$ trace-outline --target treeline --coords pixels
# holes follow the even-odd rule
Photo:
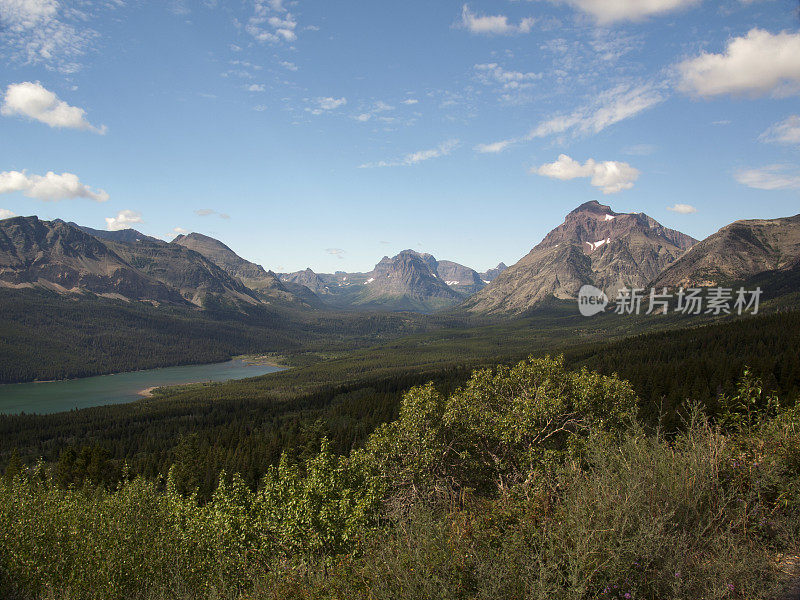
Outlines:
[[[435,329],[444,321],[440,318],[424,319],[420,316],[375,313],[366,315],[340,314],[324,311],[314,312],[275,307],[251,307],[246,310],[201,310],[133,303],[90,297],[71,298],[39,291],[0,289],[0,383],[72,378],[184,364],[197,364],[223,361],[237,354],[265,352],[282,353],[326,351],[331,352],[348,350],[413,332]]]
[[[731,392],[740,373],[747,367],[762,380],[767,389],[772,390],[787,403],[793,403],[800,393],[800,312],[792,311],[735,320],[701,327],[668,331],[632,337],[608,344],[591,346],[566,352],[570,363],[607,374],[616,373],[633,384],[641,400],[641,415],[647,422],[656,423],[660,412],[666,419],[663,425],[676,427],[680,406],[688,400],[703,403],[712,415],[717,413],[720,395]]]
[[[15,448],[28,464],[40,457],[54,464],[64,450],[98,446],[115,464],[125,461],[132,472],[152,477],[164,473],[175,462],[185,465],[204,497],[211,493],[219,470],[240,473],[252,487],[285,450],[298,457],[316,449],[323,436],[329,438],[332,450],[343,454],[360,445],[377,426],[396,417],[402,393],[410,387],[431,381],[446,393],[464,384],[472,368],[500,361],[510,363],[530,354],[546,353],[535,341],[540,331],[519,326],[519,340],[498,346],[484,336],[478,341],[479,352],[472,354],[467,346],[471,340],[458,333],[424,362],[413,362],[417,347],[405,340],[390,343],[380,350],[360,351],[340,358],[255,379],[199,386],[130,404],[108,406],[50,415],[0,416],[0,467],[8,461]],[[640,336],[606,344],[587,344],[563,350],[570,367],[588,366],[606,374],[616,373],[631,383],[640,400],[639,415],[649,428],[660,423],[670,431],[682,425],[681,411],[688,399],[702,403],[713,417],[717,412],[719,395],[730,391],[746,365],[786,402],[794,402],[800,389],[800,369],[796,349],[800,340],[800,312],[761,316],[704,326]]]

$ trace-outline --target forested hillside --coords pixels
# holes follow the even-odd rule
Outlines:
[[[42,464],[27,469],[13,459],[0,483],[0,596],[15,599],[225,599],[312,598],[441,600],[547,598],[593,599],[738,598],[771,600],[790,580],[793,564],[784,558],[800,553],[800,404],[780,401],[748,370],[720,401],[716,417],[711,418],[699,405],[687,406],[683,430],[667,438],[659,431],[648,434],[637,417],[637,393],[628,382],[585,370],[569,371],[560,359],[544,358],[474,372],[460,389],[445,394],[428,384],[405,392],[396,419],[368,435],[362,447],[340,455],[324,440],[300,456],[285,454],[251,487],[238,474],[220,473],[211,496],[196,495],[196,482],[186,478],[187,464],[178,461],[164,478],[133,477],[123,466],[116,482],[66,478],[65,467],[87,460],[89,476],[105,475],[98,452],[70,455],[54,468]]]
[[[196,364],[227,360],[234,355],[249,353],[335,352],[373,344],[405,334],[438,328],[448,320],[443,317],[430,317],[424,320],[418,315],[376,313],[359,316],[324,312],[313,313],[260,306],[251,307],[245,312],[207,306],[203,311],[168,306],[154,307],[146,304],[87,297],[76,299],[39,291],[0,289],[0,383],[70,378],[183,364]],[[461,319],[449,319],[456,324]]]
[[[165,395],[131,404],[101,407],[54,415],[0,416],[0,466],[8,461],[15,448],[28,463],[40,456],[55,463],[64,451],[97,446],[115,465],[125,460],[132,472],[152,476],[164,474],[174,461],[182,462],[205,496],[211,493],[219,470],[241,473],[248,484],[253,485],[284,451],[299,455],[317,447],[321,438],[327,436],[334,451],[344,453],[360,445],[376,426],[395,417],[403,390],[432,380],[445,393],[464,383],[471,367],[493,364],[492,353],[510,363],[532,354],[543,355],[559,347],[569,366],[586,366],[607,374],[615,373],[630,381],[640,400],[640,417],[646,426],[656,426],[660,420],[671,430],[680,425],[679,409],[687,399],[703,403],[712,416],[718,412],[718,395],[729,393],[746,365],[785,401],[791,404],[800,392],[800,367],[796,352],[800,338],[800,313],[794,311],[645,335],[610,343],[576,341],[572,346],[562,344],[536,327],[516,325],[517,339],[505,327],[495,331],[496,340],[485,335],[477,342],[456,331],[447,345],[433,345],[434,355],[426,356],[418,343],[400,342],[260,378],[172,390]],[[474,342],[480,352],[472,354],[467,350]]]

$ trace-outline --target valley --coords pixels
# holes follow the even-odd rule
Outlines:
[[[0,386],[0,470],[43,460],[64,483],[113,487],[126,477],[157,482],[168,476],[175,488],[213,506],[225,473],[235,473],[247,489],[257,490],[281,460],[301,464],[326,451],[357,457],[378,433],[404,416],[403,405],[426,385],[443,395],[457,395],[477,377],[522,361],[559,361],[570,371],[622,378],[631,386],[639,426],[646,431],[681,436],[692,405],[714,419],[723,418],[728,395],[735,393],[742,372],[756,378],[788,408],[800,397],[800,364],[795,350],[800,342],[800,247],[795,229],[799,218],[736,222],[700,243],[641,214],[619,213],[594,201],[577,207],[519,262],[484,273],[410,249],[380,260],[371,272],[319,274],[309,270],[282,275],[242,258],[222,242],[201,234],[182,234],[167,243],[131,230],[104,232],[58,221],[45,222],[33,217],[0,220],[0,380],[7,382],[65,379],[54,383],[8,383]],[[735,310],[682,313],[669,304],[665,313],[646,311],[648,288],[696,287],[708,295],[719,285],[761,290],[760,305],[740,315]],[[575,300],[584,285],[595,286],[611,303],[599,315],[583,317]],[[639,288],[645,295],[642,311],[618,310],[620,288]],[[227,360],[243,354],[277,357],[287,369]]]
[[[307,0],[0,0],[0,437],[0,600],[800,600],[800,13],[797,2],[752,0],[464,0],[460,2],[314,2]]]

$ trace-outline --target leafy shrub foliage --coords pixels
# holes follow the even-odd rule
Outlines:
[[[404,396],[398,420],[376,429],[363,448],[344,456],[333,453],[326,440],[306,458],[294,461],[287,453],[253,488],[238,474],[220,473],[215,490],[207,501],[177,480],[175,469],[163,480],[121,475],[121,484],[109,485],[100,449],[63,457],[59,466],[25,469],[15,460],[0,482],[0,597],[12,599],[319,598],[499,599],[504,598],[627,599],[770,598],[786,578],[780,557],[800,552],[800,407],[779,408],[758,380],[746,373],[716,424],[695,406],[682,433],[675,436],[647,433],[636,421],[637,398],[626,382],[586,371],[568,372],[560,358],[529,359],[514,366],[476,371],[463,387],[446,396],[430,385],[413,388]]]
[[[429,385],[412,389],[404,396],[398,420],[379,428],[366,444],[366,451],[375,467],[376,475],[385,478],[395,493],[410,503],[452,492],[476,491],[485,495],[501,493],[531,480],[543,466],[569,453],[575,455],[587,437],[617,434],[634,421],[637,397],[627,382],[585,371],[573,372],[564,369],[563,358],[547,359],[529,359],[514,366],[476,371],[465,386],[446,398]]]

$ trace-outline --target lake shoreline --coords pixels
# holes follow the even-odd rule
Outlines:
[[[144,398],[152,398],[156,396],[155,391],[161,389],[165,389],[177,388],[194,385],[200,384],[211,383],[211,381],[197,381],[193,382],[188,382],[180,384],[170,385],[166,385],[154,386],[143,389],[136,393],[141,397]]]
[[[79,377],[70,377],[59,379],[52,379],[46,380],[36,379],[25,381],[18,381],[0,382],[0,385],[15,385],[38,384],[54,383],[85,380],[90,378],[111,376],[145,372],[161,369],[166,369],[176,367],[189,367],[203,365],[219,365],[234,361],[240,360],[248,366],[268,366],[283,369],[290,367],[282,361],[283,357],[271,355],[236,355],[224,360],[218,361],[211,363],[186,363],[172,364],[148,368],[138,369],[127,371],[118,371],[107,373],[100,373],[92,375],[87,375]]]
[[[256,356],[237,357],[231,360],[215,363],[163,367],[114,374],[46,382],[32,382],[0,385],[0,414],[6,415],[21,414],[49,414],[99,406],[130,403],[141,400],[158,398],[173,391],[233,380],[253,378],[281,371],[288,367],[275,365],[275,356],[256,355]]]

